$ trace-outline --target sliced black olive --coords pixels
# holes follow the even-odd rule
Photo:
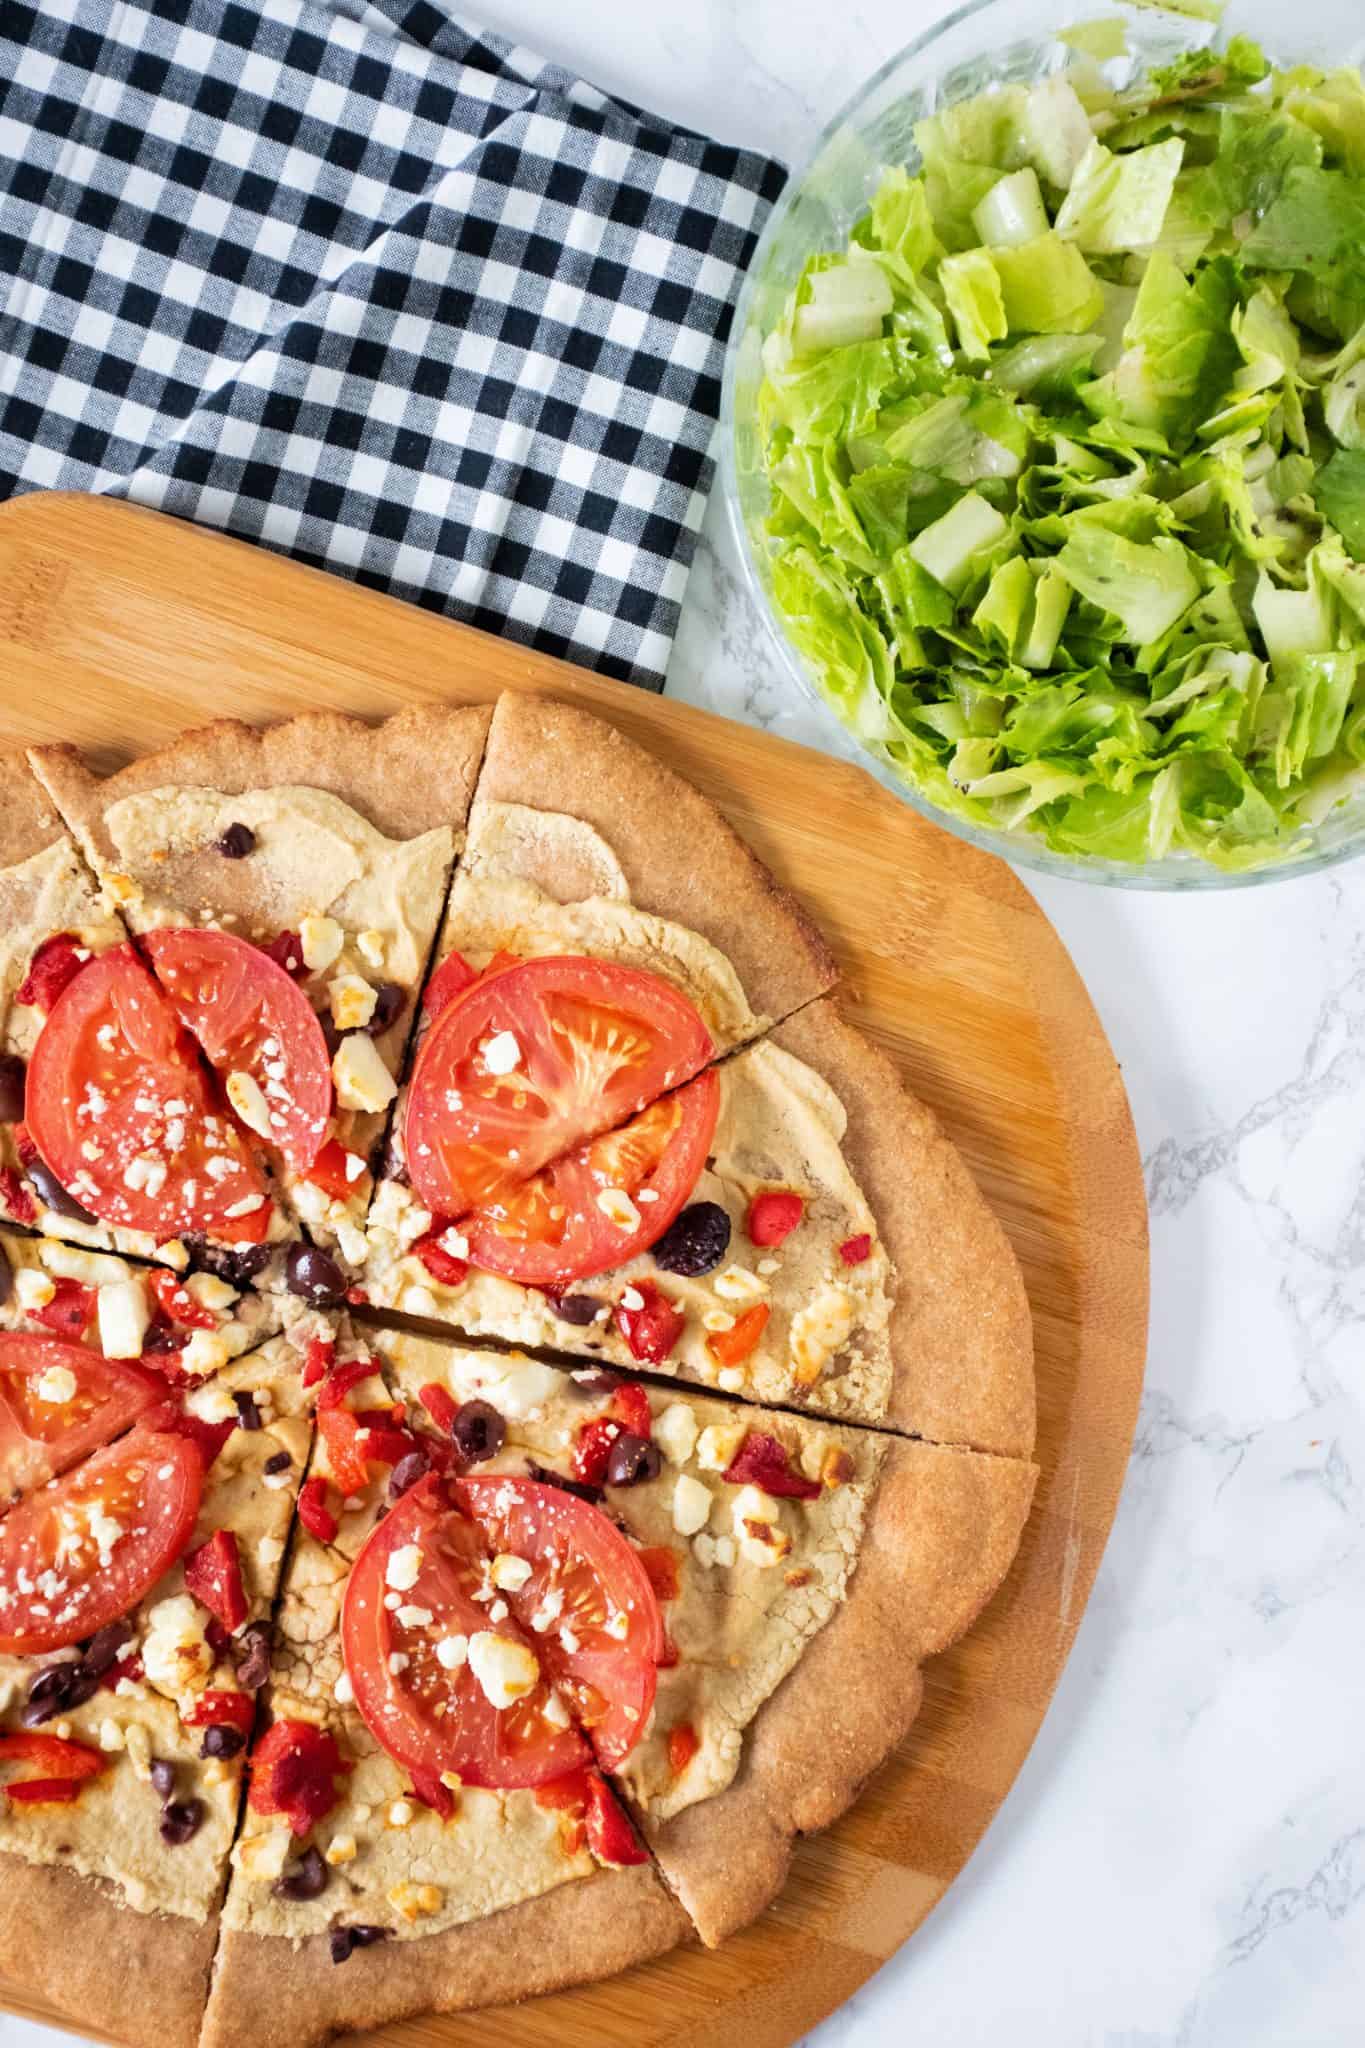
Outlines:
[[[160,1824],[161,1837],[169,1846],[182,1846],[190,1841],[202,1825],[205,1813],[204,1803],[195,1797],[184,1801],[168,1801],[162,1809]]]
[[[609,1453],[605,1476],[607,1485],[613,1487],[627,1487],[656,1477],[661,1469],[662,1460],[657,1447],[647,1439],[628,1431],[622,1431],[613,1442]]]
[[[339,1266],[327,1253],[314,1246],[296,1243],[290,1246],[285,1259],[286,1284],[290,1292],[305,1301],[309,1306],[321,1308],[338,1304],[345,1295],[347,1282]]]
[[[68,1218],[92,1222],[96,1220],[92,1213],[80,1204],[59,1181],[56,1176],[41,1158],[35,1155],[26,1162],[25,1171],[40,1199],[47,1208]]]
[[[506,1423],[498,1410],[486,1402],[476,1399],[464,1402],[457,1411],[451,1426],[451,1435],[457,1449],[465,1460],[472,1463],[483,1462],[495,1455],[505,1441]]]
[[[246,857],[255,849],[257,842],[255,833],[243,822],[234,822],[226,828],[217,843],[217,851],[225,858],[236,860]]]
[[[310,1846],[297,1860],[292,1868],[277,1881],[275,1889],[280,1896],[295,1901],[315,1900],[326,1888],[331,1874],[317,1846]]]
[[[404,990],[395,982],[385,981],[378,984],[375,990],[376,1000],[374,1010],[365,1029],[369,1036],[378,1037],[394,1023],[402,1012],[406,999]]]
[[[716,1203],[703,1201],[686,1206],[651,1248],[653,1259],[662,1269],[683,1277],[698,1277],[712,1271],[724,1259],[730,1243],[731,1225],[727,1211]]]

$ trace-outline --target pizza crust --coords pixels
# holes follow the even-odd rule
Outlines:
[[[371,2029],[397,2019],[427,2012],[456,2012],[518,2000],[608,1976],[659,1956],[690,1936],[690,1925],[650,1867],[638,1866],[565,1883],[547,1894],[424,1940],[389,1941],[354,1952],[343,1965],[332,1964],[326,1937],[317,1936],[294,1946],[285,1940],[226,1930],[219,1950],[201,2040],[204,2048],[308,2048],[336,2033]]]
[[[0,869],[16,866],[64,835],[64,828],[46,794],[29,767],[26,749],[17,746],[0,749]],[[0,892],[0,913],[6,908],[4,896]]]
[[[218,1933],[216,1918],[200,1922],[176,1916],[140,1914],[122,1906],[113,1887],[66,1869],[36,1867],[10,1855],[0,1855],[0,1975],[5,1987],[45,2001],[83,2027],[92,2025],[140,2048],[196,2048]]]
[[[800,1662],[749,1724],[739,1774],[722,1794],[645,1831],[663,1876],[709,1947],[755,1918],[782,1889],[797,1836],[828,1827],[853,1802],[863,1782],[912,1728],[924,1692],[919,1663],[965,1634],[1000,1585],[1018,1548],[1038,1474],[1029,1463],[893,1440],[864,1532],[859,1560],[846,1601],[805,1650]]]
[[[615,855],[635,907],[698,933],[725,955],[739,977],[753,1012],[779,1020],[834,985],[838,970],[826,943],[797,901],[781,887],[705,796],[617,729],[579,709],[543,696],[508,691],[496,703],[475,801],[510,804],[576,817],[594,828]]]
[[[893,1375],[889,1401],[879,1425],[938,1443],[1027,1458],[1033,1450],[1036,1418],[1031,1315],[1020,1269],[1007,1237],[933,1113],[909,1092],[886,1057],[841,1017],[832,1001],[821,1001],[791,1018],[773,1033],[773,1042],[809,1064],[832,1086],[848,1115],[843,1154],[876,1219],[894,1271],[890,1329]],[[818,1382],[805,1406],[819,1407]]]

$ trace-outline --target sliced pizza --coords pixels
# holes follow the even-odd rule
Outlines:
[[[922,1658],[956,1641],[997,1588],[1016,1551],[1032,1495],[1035,1469],[1025,1461],[947,1450],[589,1370],[575,1375],[535,1360],[377,1330],[373,1340],[412,1426],[434,1438],[433,1458],[454,1454],[453,1496],[483,1530],[493,1580],[641,1823],[666,1879],[708,1943],[752,1917],[779,1888],[794,1835],[835,1817],[918,1710]],[[804,1745],[804,1776],[787,1770],[786,1752]]]
[[[168,1398],[137,1416],[129,1429],[11,1508],[0,1524],[0,1949],[9,1977],[77,2016],[96,2016],[109,2031],[149,2038],[187,2045],[197,2037],[229,1848],[236,1829],[245,1754],[269,1660],[269,1623],[309,1438],[297,1345],[284,1334],[233,1360],[207,1388]]]
[[[613,1131],[455,1220],[426,1207],[415,1161],[411,1184],[383,1183],[371,1211],[364,1287],[370,1303],[525,1346],[548,1347],[679,1377],[767,1403],[790,1405],[971,1448],[1027,1456],[1034,1439],[1031,1322],[1019,1272],[1005,1237],[930,1112],[905,1092],[891,1066],[823,1000]]]
[[[381,1144],[469,803],[490,714],[473,708],[401,712],[376,728],[338,714],[310,713],[262,732],[228,720],[193,733],[103,779],[70,748],[36,749],[32,763],[138,940],[155,978],[219,1079],[236,1128],[264,1153],[293,1213],[322,1245],[354,1252],[370,1194],[373,1158]],[[299,1290],[317,1301],[326,1267],[316,1258]]]
[[[449,1446],[411,1428],[366,1343],[350,1336],[318,1382],[318,1433],[277,1621],[267,1731],[255,1747],[244,1828],[235,1848],[205,2042],[274,2038],[297,2044],[420,2009],[449,2010],[525,1991],[527,1955],[546,1942],[553,1953],[531,1966],[531,1984],[565,1981],[659,1952],[685,1932],[555,1687],[511,1615],[479,1526],[451,1493]],[[591,1891],[588,1906],[552,1904],[561,1887]],[[586,1930],[582,1945],[557,1953],[560,1931]]]

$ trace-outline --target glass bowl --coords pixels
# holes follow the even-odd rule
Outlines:
[[[807,259],[815,249],[841,250],[887,165],[917,165],[913,126],[928,113],[998,84],[1035,82],[1070,61],[1073,53],[1057,39],[1061,28],[1106,16],[1123,20],[1134,73],[1170,61],[1181,52],[1243,32],[1258,41],[1275,64],[1360,65],[1365,58],[1365,21],[1360,0],[1302,0],[1287,22],[1283,0],[1232,0],[1221,26],[1156,9],[1136,10],[1104,0],[970,0],[927,30],[885,63],[824,129],[807,164],[796,170],[767,224],[739,301],[725,375],[720,453],[722,486],[734,526],[745,580],[787,672],[820,710],[835,750],[857,753],[880,781],[933,821],[1016,864],[1045,873],[1119,886],[1167,890],[1237,887],[1303,875],[1349,858],[1365,846],[1365,792],[1299,835],[1302,853],[1246,871],[1226,872],[1189,853],[1174,854],[1140,865],[1055,852],[1026,830],[1011,832],[980,827],[946,812],[910,785],[888,756],[836,719],[802,657],[787,637],[771,594],[769,541],[763,529],[770,501],[754,414],[762,373],[760,349]]]

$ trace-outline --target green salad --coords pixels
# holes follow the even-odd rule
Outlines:
[[[1357,71],[1274,70],[1247,38],[1190,54],[1120,90],[1107,83],[1103,61],[1122,52],[1116,22],[1069,31],[1074,61],[1041,84],[992,90],[918,123],[919,175],[891,168],[843,251],[812,256],[764,348],[757,420],[772,497],[768,528],[773,596],[788,633],[841,717],[918,791],[951,814],[994,830],[1029,830],[1057,852],[1139,863],[1184,850],[1230,870],[1294,856],[1312,827],[1365,780],[1365,88]]]

